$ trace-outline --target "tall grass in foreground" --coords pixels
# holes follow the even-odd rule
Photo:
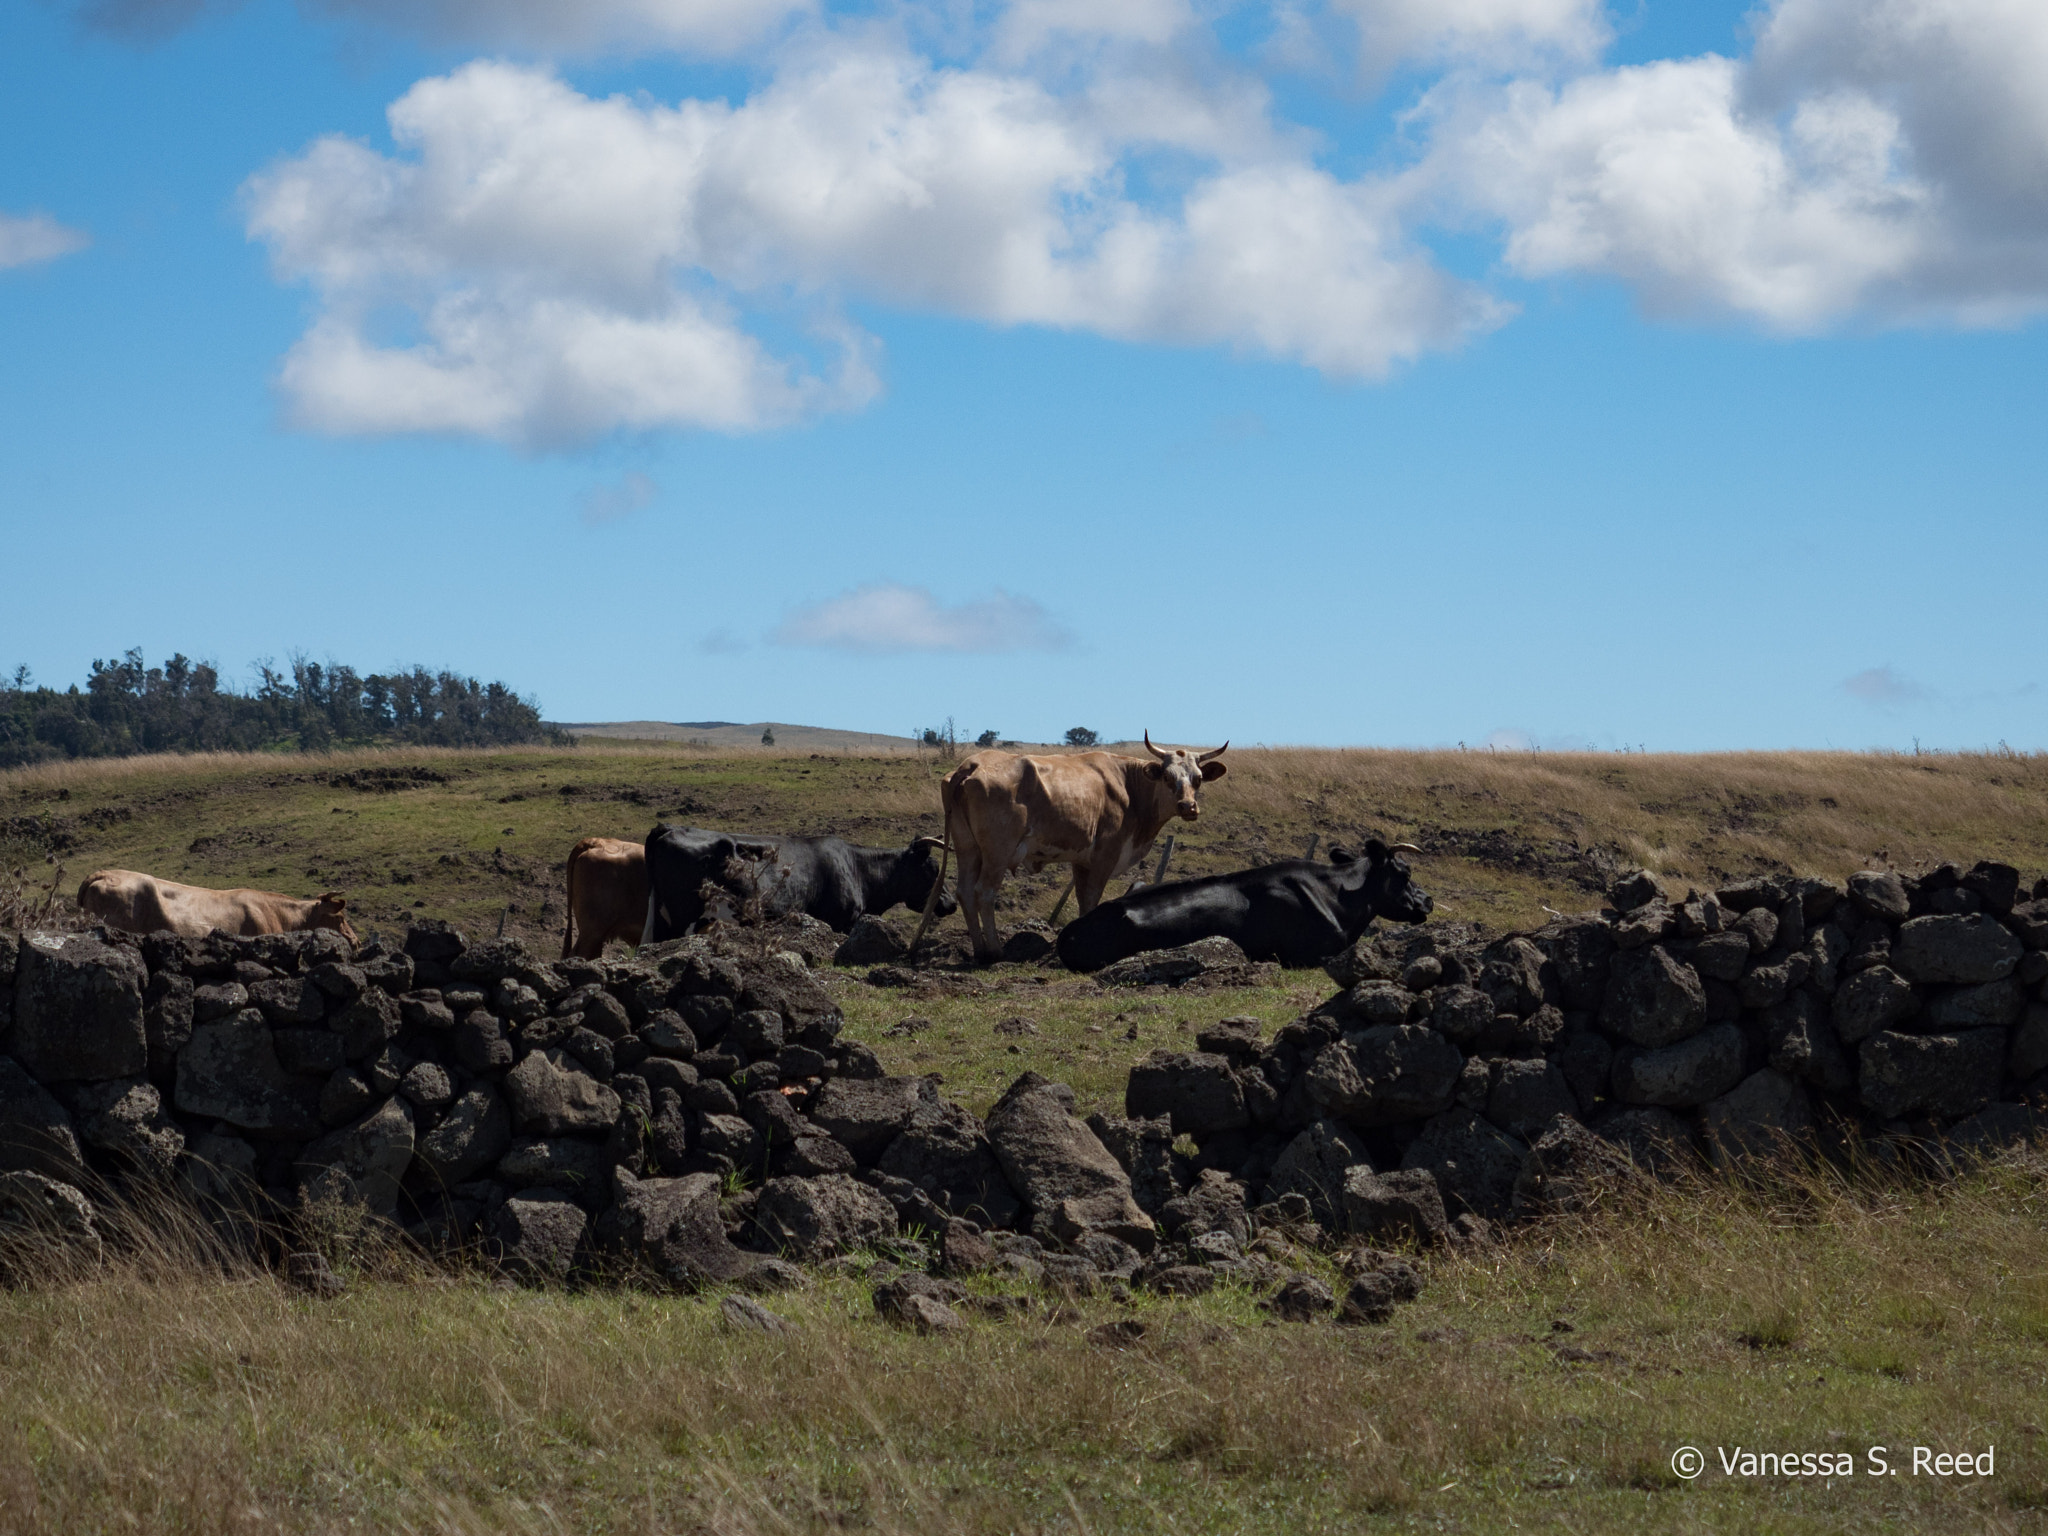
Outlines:
[[[1490,1253],[1430,1258],[1424,1298],[1381,1329],[1265,1325],[1250,1296],[1067,1302],[1027,1321],[977,1324],[956,1340],[907,1336],[874,1320],[864,1285],[844,1274],[769,1303],[802,1329],[781,1339],[726,1331],[712,1298],[502,1290],[480,1272],[377,1264],[334,1302],[297,1296],[262,1268],[205,1249],[139,1249],[113,1241],[97,1264],[32,1276],[0,1297],[0,1530],[287,1530],[872,1532],[1357,1530],[1383,1524],[1482,1529],[2040,1529],[2048,1499],[2040,1442],[2048,1335],[2048,1163],[2028,1153],[1932,1186],[1867,1170],[1618,1191],[1603,1211],[1532,1227]],[[1715,1445],[1849,1450],[1999,1446],[1999,1476],[1959,1485],[1923,1479],[1743,1482],[1710,1465]],[[1090,1343],[1088,1327],[1120,1315],[1148,1324],[1143,1342],[1121,1352]],[[1677,1445],[1709,1447],[1710,1473],[1688,1485],[1668,1471]]]

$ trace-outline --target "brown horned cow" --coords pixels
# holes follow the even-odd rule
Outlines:
[[[569,854],[566,867],[567,911],[561,959],[573,956],[594,960],[600,958],[608,941],[615,939],[630,945],[639,945],[647,922],[650,886],[643,844],[605,837],[588,837],[576,844]]]
[[[167,930],[186,937],[200,937],[215,929],[238,935],[259,935],[325,928],[335,930],[353,946],[359,939],[346,918],[346,897],[332,891],[308,900],[247,888],[220,890],[180,884],[135,871],[107,869],[94,872],[81,884],[77,899],[80,909],[114,929],[143,934]]]
[[[1200,814],[1200,787],[1227,772],[1219,758],[1229,744],[1206,752],[1166,751],[1150,744],[1148,731],[1144,739],[1151,761],[1101,751],[1040,757],[985,750],[968,758],[941,783],[947,842],[960,860],[957,895],[979,958],[992,961],[1002,952],[995,920],[995,898],[1004,878],[1015,869],[1035,873],[1054,862],[1071,864],[1080,914],[1095,909],[1109,880],[1143,858],[1166,823],[1176,817],[1193,822]]]

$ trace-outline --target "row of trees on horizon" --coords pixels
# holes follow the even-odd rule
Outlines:
[[[0,769],[59,759],[121,756],[157,752],[232,750],[312,750],[383,743],[461,747],[571,742],[572,737],[543,723],[537,705],[505,685],[421,667],[365,675],[346,665],[325,666],[294,655],[285,671],[259,661],[254,684],[244,692],[223,684],[216,666],[175,654],[160,667],[146,666],[141,649],[131,649],[116,661],[93,660],[87,684],[61,689],[35,685],[25,666],[0,683]]]

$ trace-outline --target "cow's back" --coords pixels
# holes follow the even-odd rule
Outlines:
[[[1136,761],[1102,752],[1038,756],[989,751],[970,756],[947,780],[953,801],[961,807],[975,831],[998,826],[1046,846],[1075,850],[1090,847],[1107,827],[1120,826],[1130,802],[1126,774]]]

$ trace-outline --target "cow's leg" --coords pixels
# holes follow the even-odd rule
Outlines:
[[[656,919],[656,894],[650,889],[645,919],[639,943],[643,946],[652,942]]]
[[[969,843],[960,848],[956,895],[976,956],[983,960],[991,960],[1000,955],[1000,944],[996,937],[995,920],[995,899],[1002,883],[1003,871],[995,862],[984,857],[979,848]]]
[[[1095,865],[1075,864],[1075,893],[1078,913],[1085,916],[1099,904],[1115,868],[1114,860],[1105,860]]]

